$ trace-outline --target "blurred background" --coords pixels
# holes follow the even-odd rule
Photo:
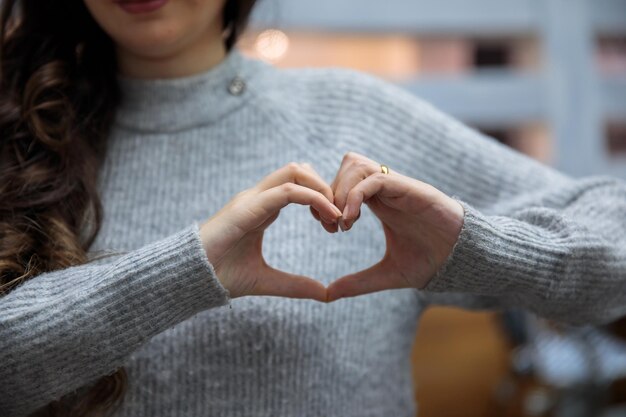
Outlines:
[[[260,0],[249,29],[239,44],[243,52],[281,67],[340,66],[365,71],[394,82],[476,128],[514,148],[574,176],[608,174],[626,179],[626,0]],[[495,416],[626,416],[626,348],[623,322],[600,328],[571,328],[543,321],[522,312],[472,312],[452,308],[430,307],[421,322],[413,353],[416,396],[421,417],[440,416],[486,417]]]

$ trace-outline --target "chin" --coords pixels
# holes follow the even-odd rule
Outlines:
[[[173,54],[182,45],[190,41],[205,32],[208,25],[214,24],[220,13],[223,1],[209,0],[169,0],[161,7],[156,10],[146,13],[128,13],[113,0],[84,0],[85,5],[96,22],[112,39],[120,47],[139,55],[156,58]]]
[[[166,56],[174,52],[177,48],[185,39],[185,35],[182,25],[177,24],[177,22],[152,22],[152,25],[137,25],[133,27],[128,27],[120,33],[109,33],[118,47],[131,51],[135,54],[157,58],[162,56]]]

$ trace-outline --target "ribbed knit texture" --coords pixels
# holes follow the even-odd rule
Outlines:
[[[208,416],[215,417],[272,416],[413,416],[415,412],[409,355],[419,316],[428,300],[480,306],[522,306],[549,317],[569,322],[605,322],[626,312],[626,185],[615,179],[600,177],[574,180],[515,152],[461,124],[399,88],[374,77],[346,69],[280,69],[243,56],[236,48],[221,64],[199,75],[167,80],[119,79],[125,97],[115,120],[100,183],[106,218],[93,250],[121,252],[91,263],[41,275],[17,287],[0,301],[0,416],[21,416],[124,365],[129,373],[130,385],[117,416]],[[357,151],[400,172],[428,183],[459,200],[466,209],[464,228],[451,256],[424,292],[411,289],[386,291],[330,303],[269,297],[246,297],[229,300],[202,248],[198,227],[239,192],[290,161],[309,161],[325,180],[331,182],[346,151]],[[266,233],[263,252],[271,266],[311,276],[329,285],[338,276],[375,264],[386,250],[381,224],[367,208],[349,233],[327,234],[302,205],[287,206]],[[228,87],[236,75],[246,84],[240,94]]]

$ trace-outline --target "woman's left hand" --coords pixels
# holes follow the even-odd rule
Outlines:
[[[400,174],[390,169],[388,173],[382,173],[380,164],[354,152],[349,152],[344,157],[340,168],[331,186],[334,196],[334,204],[342,211],[345,230],[349,230],[360,215],[361,204],[365,202],[382,223],[386,241],[386,251],[381,261],[367,269],[341,277],[327,287],[328,301],[389,289],[402,288],[423,288],[446,261],[457,241],[463,225],[464,209],[460,203],[428,184]]]

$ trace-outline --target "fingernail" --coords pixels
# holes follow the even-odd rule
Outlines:
[[[350,210],[350,208],[348,204],[347,203],[344,207],[343,213],[343,217],[345,218],[349,218]]]
[[[344,219],[342,218],[340,218],[338,222],[339,224],[339,228],[340,228],[342,232],[346,230],[345,227]]]

